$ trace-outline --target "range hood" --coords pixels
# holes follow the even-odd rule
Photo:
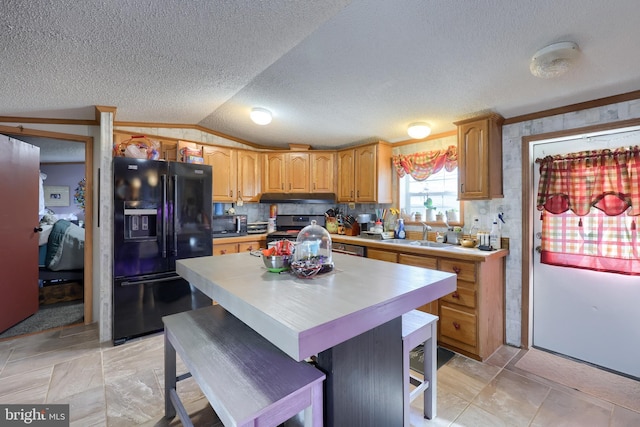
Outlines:
[[[262,193],[260,200],[261,203],[304,203],[313,204],[311,203],[319,204],[324,203],[331,204],[335,204],[336,200],[336,195],[333,193]]]

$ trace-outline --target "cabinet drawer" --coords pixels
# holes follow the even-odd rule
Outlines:
[[[215,244],[214,242],[213,249],[213,254],[214,256],[234,253],[238,253],[238,243]]]
[[[256,241],[253,242],[246,242],[238,243],[238,252],[241,253],[245,252],[249,252],[260,249],[260,242]]]
[[[457,274],[458,280],[462,280],[470,282],[476,282],[476,265],[474,262],[462,261],[450,259],[440,259],[439,264],[439,270],[443,271],[450,272]]]
[[[457,290],[441,298],[444,301],[465,306],[467,307],[474,308],[476,307],[476,294],[475,290],[463,287],[458,286]]]
[[[408,254],[398,254],[398,262],[403,264],[422,267],[432,269],[437,269],[437,258],[425,256],[421,256]]]
[[[475,347],[477,344],[476,319],[476,315],[464,312],[442,304],[440,306],[440,315],[439,326],[442,339],[446,341],[445,337],[447,337],[465,344]]]
[[[392,262],[396,263],[398,259],[398,253],[386,251],[369,248],[367,250],[367,258],[375,259],[385,261]]]

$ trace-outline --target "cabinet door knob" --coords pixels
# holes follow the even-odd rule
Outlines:
[[[453,322],[453,325],[456,330],[459,330],[460,328],[460,324],[456,322]]]
[[[224,249],[219,252],[224,255],[225,253],[226,255],[227,250]]]
[[[458,293],[456,292],[458,291],[454,291],[451,296],[453,297],[451,298],[454,298],[459,299],[460,297]]]
[[[230,189],[229,196],[230,197],[232,198],[233,196],[233,191],[231,190]]]
[[[453,270],[456,274],[459,274],[461,270],[460,267],[456,266],[455,267],[454,265]]]

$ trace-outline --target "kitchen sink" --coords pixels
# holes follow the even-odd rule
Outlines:
[[[398,239],[387,239],[381,241],[384,243],[388,243],[408,245],[416,246],[431,247],[451,247],[452,245],[447,243],[443,243],[425,240],[420,240]]]

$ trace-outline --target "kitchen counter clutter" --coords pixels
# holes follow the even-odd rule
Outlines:
[[[299,361],[316,354],[318,366],[327,376],[325,400],[327,426],[352,425],[382,426],[396,425],[403,415],[402,318],[403,314],[431,301],[441,298],[456,290],[456,276],[450,272],[427,269],[334,253],[335,271],[308,279],[299,279],[288,273],[269,273],[259,259],[248,254],[234,254],[223,257],[207,257],[178,260],[177,272],[196,287],[292,358]]]
[[[366,246],[367,257],[399,264],[405,264],[454,273],[457,275],[457,289],[438,300],[420,307],[420,310],[439,316],[438,341],[442,346],[478,360],[485,360],[504,343],[504,274],[505,258],[508,254],[508,250],[483,251],[476,248],[465,248],[457,245],[435,244],[438,246],[414,246],[408,241],[399,243],[356,237],[332,235],[335,242]]]
[[[368,238],[355,236],[351,236],[332,234],[332,241],[337,242],[363,246],[370,248],[399,253],[409,253],[419,255],[444,256],[463,260],[476,261],[482,262],[488,260],[506,257],[509,251],[505,249],[490,251],[485,251],[475,248],[467,248],[457,245],[451,245],[445,244],[441,246],[422,246],[410,244],[410,240],[400,243],[396,243]]]

